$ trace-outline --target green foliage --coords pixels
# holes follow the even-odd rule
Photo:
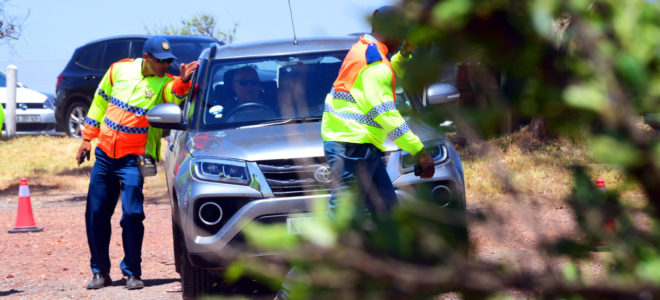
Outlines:
[[[488,263],[477,258],[464,259],[470,249],[464,217],[423,198],[401,205],[390,218],[376,220],[364,230],[370,219],[352,215],[351,225],[322,225],[318,230],[319,242],[310,237],[298,240],[301,248],[288,261],[300,267],[305,279],[296,281],[309,295],[324,295],[330,291],[340,298],[363,299],[376,298],[423,299],[449,291],[460,293],[467,299],[485,299],[499,296],[503,290],[514,289],[542,299],[567,299],[640,298],[642,293],[660,296],[660,263],[658,219],[660,215],[660,144],[641,129],[640,117],[649,112],[657,112],[660,102],[660,7],[659,1],[579,0],[544,0],[440,1],[409,0],[402,2],[405,12],[389,22],[389,35],[405,38],[417,47],[403,83],[410,90],[419,91],[439,78],[448,62],[456,65],[456,70],[471,72],[470,81],[460,88],[477,92],[462,104],[455,117],[468,126],[472,138],[497,136],[514,115],[523,125],[533,117],[544,118],[552,135],[588,141],[592,160],[619,170],[625,182],[639,185],[645,196],[644,203],[634,208],[626,206],[618,189],[601,190],[594,185],[594,179],[584,166],[573,166],[572,192],[565,200],[572,210],[580,234],[552,242],[541,241],[535,250],[551,260],[562,259],[569,261],[559,270],[547,267],[548,276],[538,278],[504,265]],[[587,281],[580,271],[580,260],[589,259],[600,245],[605,245],[612,257],[604,277]],[[441,121],[432,108],[422,117],[428,122]],[[341,229],[332,235],[330,228]]]
[[[145,27],[147,34],[154,35],[160,34],[167,35],[185,35],[206,36],[215,38],[228,44],[233,42],[238,25],[237,21],[233,23],[227,30],[215,29],[217,24],[215,17],[205,14],[201,14],[197,16],[193,16],[190,20],[182,19],[181,23],[178,27],[172,24],[165,26],[155,27],[152,29]]]

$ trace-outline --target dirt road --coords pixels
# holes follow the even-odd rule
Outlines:
[[[2,228],[0,235],[0,296],[9,299],[79,299],[83,298],[106,299],[181,299],[179,276],[174,270],[172,247],[170,208],[165,192],[157,182],[148,184],[145,189],[145,236],[143,250],[143,277],[146,286],[143,290],[129,291],[123,288],[125,284],[118,266],[123,254],[121,244],[121,229],[118,224],[121,213],[120,203],[113,216],[113,232],[110,251],[113,268],[110,275],[116,282],[110,287],[94,291],[85,290],[85,286],[91,277],[84,225],[85,192],[80,190],[67,192],[56,188],[38,184],[30,186],[33,214],[38,227],[44,227],[43,232],[10,234],[6,231],[13,228],[17,212],[18,184],[0,191],[0,217]],[[470,226],[470,236],[476,247],[475,255],[482,259],[509,263],[514,267],[542,271],[547,261],[533,250],[538,241],[572,234],[575,226],[568,209],[558,206],[538,206],[502,201],[490,207],[483,207],[468,198],[469,210],[491,216],[499,216],[486,223],[475,223]],[[600,272],[596,264],[593,272]]]

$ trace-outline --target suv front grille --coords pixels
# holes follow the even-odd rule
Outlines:
[[[319,173],[329,171],[325,158],[321,157],[315,158],[287,159],[261,161],[257,162],[269,185],[274,195],[280,197],[286,197],[299,196],[313,194],[329,194],[329,182],[322,182],[323,180]],[[315,172],[317,175],[315,179]]]

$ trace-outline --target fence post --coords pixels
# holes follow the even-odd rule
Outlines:
[[[13,138],[16,132],[16,103],[17,81],[17,67],[14,65],[9,65],[7,68],[7,77],[6,86],[7,100],[5,106],[5,129],[7,138]]]

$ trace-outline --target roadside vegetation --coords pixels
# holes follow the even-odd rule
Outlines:
[[[530,132],[519,131],[483,141],[476,141],[458,148],[463,161],[467,196],[473,206],[498,205],[498,201],[513,196],[527,204],[541,203],[548,205],[566,205],[566,200],[574,189],[573,167],[583,166],[594,181],[599,178],[603,178],[607,189],[617,191],[628,204],[638,207],[646,202],[639,185],[625,180],[625,176],[620,169],[613,165],[599,163],[592,157],[587,142],[566,138],[557,138],[540,141],[534,138]],[[647,135],[652,136],[656,134],[652,128],[646,128]]]
[[[518,132],[491,139],[487,141],[473,141],[457,148],[463,160],[467,197],[470,206],[497,205],[500,200],[508,198],[512,192],[519,194],[523,200],[531,202],[538,201],[548,204],[562,204],[573,188],[571,166],[583,165],[588,168],[594,179],[603,177],[609,189],[617,189],[629,195],[625,198],[640,202],[643,197],[638,186],[625,182],[621,172],[612,166],[595,163],[589,154],[586,144],[564,139],[552,139],[542,142],[536,141],[523,133]],[[79,167],[74,159],[81,140],[62,136],[32,136],[26,135],[8,139],[0,139],[0,190],[5,190],[12,186],[17,186],[21,178],[26,177],[32,183],[56,187],[65,190],[86,191],[92,166],[94,161],[94,155]],[[164,182],[164,175],[161,169],[156,178],[148,178],[147,181]],[[162,161],[158,165],[162,169]]]
[[[82,165],[78,167],[75,157],[81,140],[65,136],[20,135],[10,139],[4,137],[0,139],[0,196],[15,196],[18,192],[18,187],[21,178],[27,178],[32,192],[41,190],[61,193],[65,192],[73,194],[86,195],[89,183],[89,177],[95,158],[92,154],[89,161],[85,161]],[[154,177],[150,177],[145,180],[145,196],[164,195],[166,189],[164,173],[160,162],[158,174]],[[97,143],[93,142],[94,148]]]
[[[259,228],[247,237],[259,249],[287,249],[287,255],[280,261],[265,261],[247,257],[227,274],[232,278],[244,271],[263,275],[270,271],[273,278],[281,280],[288,269],[282,265],[292,264],[305,272],[289,279],[296,284],[295,299],[333,299],[426,299],[451,290],[465,299],[504,299],[502,292],[516,290],[527,298],[550,299],[643,299],[660,298],[660,231],[657,226],[660,215],[660,139],[639,120],[660,108],[660,40],[660,6],[657,1],[588,0],[584,1],[533,1],[511,0],[487,1],[436,1],[404,0],[401,4],[405,11],[380,24],[390,29],[389,34],[417,46],[402,83],[410,91],[418,91],[437,80],[446,62],[456,62],[457,70],[468,70],[473,80],[458,89],[475,92],[473,99],[450,114],[465,139],[462,151],[468,200],[496,206],[504,202],[553,204],[569,211],[578,232],[558,239],[539,241],[525,250],[545,258],[539,272],[516,268],[508,261],[465,258],[456,216],[426,201],[401,204],[390,219],[380,221],[374,230],[351,228],[351,211],[332,225],[320,222],[313,232],[293,240],[285,238],[286,228]],[[601,241],[609,251],[607,263],[600,263],[592,254]],[[588,261],[603,268],[596,278],[581,273]],[[441,124],[440,114],[430,109],[421,116],[431,124]],[[604,178],[607,190],[603,191],[595,185],[595,178]],[[519,124],[530,124],[521,131],[507,134]],[[510,213],[505,218],[519,217]]]

